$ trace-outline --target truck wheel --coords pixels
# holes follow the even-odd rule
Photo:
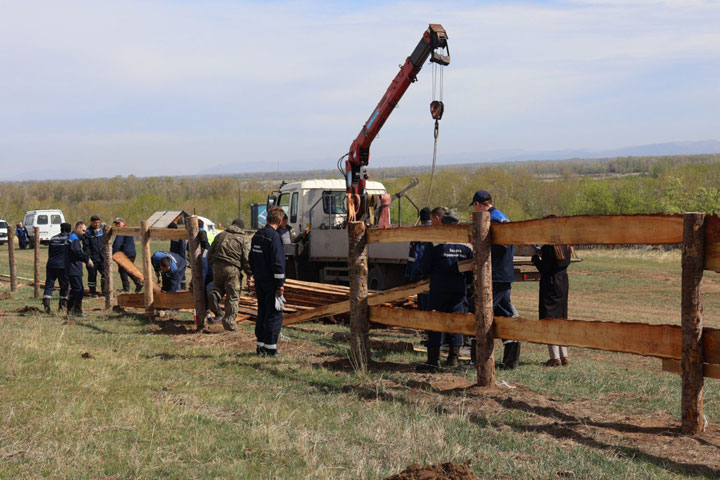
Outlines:
[[[371,268],[368,274],[368,289],[380,291],[385,289],[385,277],[384,273],[380,267],[376,266]]]

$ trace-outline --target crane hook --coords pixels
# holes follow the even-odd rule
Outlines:
[[[437,121],[441,119],[444,112],[444,105],[442,101],[438,100],[433,100],[430,105],[431,117]]]

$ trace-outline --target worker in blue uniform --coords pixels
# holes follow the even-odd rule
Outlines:
[[[101,277],[101,292],[105,291],[104,247],[103,234],[99,216],[93,215],[90,220],[90,224],[87,228],[83,238],[83,247],[85,252],[92,261],[92,268],[89,263],[87,267],[88,273],[88,287],[91,296],[98,296],[97,289],[97,274],[100,273]]]
[[[86,231],[86,225],[82,222],[77,222],[73,231],[68,237],[68,241],[65,251],[65,273],[67,276],[70,289],[67,308],[68,308],[68,316],[88,316],[82,312],[82,304],[84,292],[83,285],[83,264],[86,264],[88,268],[94,268],[93,260],[84,252],[82,240]]]
[[[55,281],[57,280],[60,287],[58,313],[67,308],[68,291],[69,289],[68,279],[65,270],[65,258],[68,241],[72,226],[68,223],[61,223],[60,228],[61,232],[50,239],[48,250],[48,260],[46,266],[46,274],[45,287],[43,297],[43,303],[44,309],[47,314],[51,313],[50,304],[54,290]]]
[[[284,302],[285,264],[285,255],[282,240],[277,230],[285,213],[280,207],[271,207],[267,213],[267,221],[266,226],[256,232],[251,241],[249,260],[253,275],[255,288],[258,304],[258,312],[255,331],[257,347],[256,352],[261,355],[274,357],[278,355],[277,342],[282,325],[282,306]]]
[[[164,292],[177,292],[181,290],[181,285],[185,275],[186,262],[184,257],[173,252],[165,251],[158,251],[153,254],[151,258],[151,263],[157,276],[161,278],[161,290]]]
[[[472,272],[459,272],[458,262],[474,258],[470,244],[446,243],[440,243],[427,248],[423,256],[423,273],[430,277],[429,305],[432,310],[449,313],[468,313],[468,308],[466,294],[467,283],[472,281]],[[463,340],[462,334],[446,332],[429,332],[427,344],[427,362],[423,369],[434,369],[440,366],[439,362],[440,348],[443,343],[449,343],[447,366],[457,366],[459,353]],[[455,211],[448,211],[442,218],[442,224],[457,224],[460,218]]]
[[[422,242],[411,242],[408,255],[408,260],[406,265],[405,276],[406,281],[410,283],[418,281],[422,279],[422,256],[425,249],[425,244]],[[427,226],[432,225],[431,218],[431,210],[427,207],[420,210],[419,219],[420,226]]]
[[[493,244],[491,248],[492,268],[493,304],[494,316],[507,317],[516,317],[516,311],[511,302],[511,289],[514,278],[514,267],[513,263],[514,251],[514,246],[498,245]],[[508,217],[494,206],[491,194],[484,190],[480,190],[475,193],[471,205],[475,212],[490,212],[491,223],[504,223],[509,222]],[[513,369],[518,365],[520,353],[520,343],[512,340],[503,340],[504,347],[503,362],[497,366],[504,369]]]
[[[28,247],[29,239],[28,241],[29,236],[27,228],[21,222],[16,225],[16,231],[15,233],[18,240],[19,246],[20,249],[24,249]],[[40,241],[37,238],[36,241]]]
[[[122,252],[133,264],[136,258],[136,250],[134,237],[129,235],[122,235],[122,228],[127,227],[123,217],[117,217],[113,223],[113,234],[116,235],[112,245],[112,253]],[[118,265],[118,270],[121,278],[122,288],[122,292],[129,292],[130,286],[130,278],[132,278],[135,288],[136,293],[141,292],[143,285],[142,281],[131,276],[128,273],[122,266]]]
[[[187,241],[183,239],[177,239],[175,240],[171,240],[170,243],[169,251],[178,255],[185,259],[187,252]],[[181,289],[186,289],[185,271],[182,275],[181,285]],[[179,229],[178,225],[174,222],[173,222],[168,225],[168,228],[175,229]]]

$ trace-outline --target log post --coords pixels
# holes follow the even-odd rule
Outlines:
[[[33,227],[35,239],[34,246],[34,298],[38,299],[41,295],[40,290],[40,253],[39,249],[40,243],[39,239],[40,239],[39,227]]]
[[[703,330],[702,317],[703,308],[701,290],[705,256],[704,245],[705,241],[704,213],[684,213],[684,220],[682,254],[682,316],[681,320],[682,342],[682,397],[681,401],[682,419],[682,433],[694,435],[703,432],[705,425],[703,410],[703,387],[704,383],[703,370],[702,334]]]
[[[493,328],[493,301],[492,284],[490,212],[474,212],[473,220],[474,281],[476,326],[476,356],[477,382],[480,387],[491,387],[495,385],[494,343]]]
[[[152,321],[154,318],[154,313],[153,300],[154,302],[153,287],[154,283],[153,278],[153,270],[151,262],[150,233],[147,221],[141,221],[141,231],[142,251],[143,273],[145,278],[144,291],[144,297],[146,313],[146,317]]]
[[[348,227],[349,249],[348,266],[350,281],[350,344],[351,363],[356,370],[366,373],[370,357],[369,344],[369,313],[367,300],[368,294],[368,268],[367,247],[364,222],[349,222]]]
[[[199,331],[203,329],[207,310],[203,272],[202,257],[202,252],[199,235],[199,230],[198,219],[195,215],[186,219],[185,226],[188,233],[190,262],[192,275],[191,282],[195,307],[196,327]]]
[[[15,257],[14,243],[15,237],[15,232],[10,224],[8,227],[8,255],[9,259],[10,281],[10,291],[13,292],[17,291],[17,273]]]
[[[105,294],[105,309],[110,310],[113,308],[115,301],[114,286],[113,277],[112,242],[113,231],[112,227],[106,225],[104,232],[104,268],[105,280],[106,278],[104,296]]]

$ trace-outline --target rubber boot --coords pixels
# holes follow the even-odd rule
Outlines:
[[[43,298],[42,303],[46,314],[50,314],[51,313],[50,304],[50,298]]]
[[[440,366],[439,362],[440,350],[440,346],[427,346],[427,362],[419,366],[418,369],[420,371],[429,372],[436,371]]]
[[[499,365],[499,368],[504,369],[513,369],[517,367],[519,361],[520,351],[520,343],[516,341],[510,341],[512,342],[505,343],[502,364]]]
[[[143,283],[141,282],[136,282],[135,293],[139,293],[142,291],[143,287]]]
[[[89,315],[85,313],[84,314],[82,307],[82,301],[78,301],[74,306],[74,316],[79,317],[86,317]]]
[[[449,345],[447,361],[446,362],[446,366],[451,367],[455,367],[458,365],[459,349],[461,347]]]
[[[72,297],[70,297],[67,301],[66,306],[67,310],[66,313],[67,317],[69,317],[73,316],[74,308],[74,301]]]
[[[476,345],[477,343],[475,338],[472,338],[470,347],[470,351],[471,355],[470,365],[476,365],[477,363],[477,356]]]
[[[101,296],[104,296],[107,290],[106,289],[106,281],[104,277],[101,280]]]
[[[68,300],[66,299],[61,298],[59,301],[58,312],[60,314],[64,311],[62,310],[67,310],[67,304]]]
[[[97,294],[96,287],[89,287],[89,296],[93,297],[97,297],[98,296]]]

